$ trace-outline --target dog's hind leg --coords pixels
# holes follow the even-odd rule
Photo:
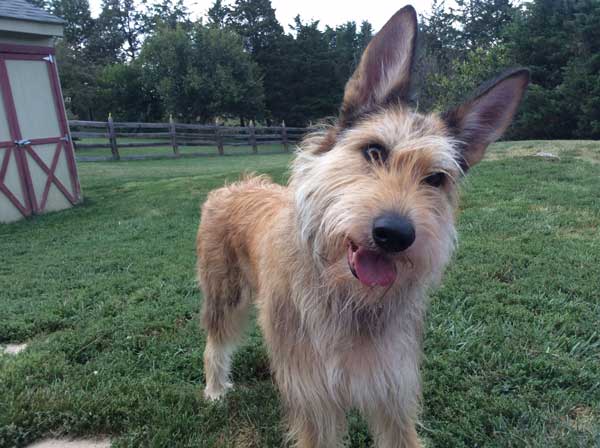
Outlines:
[[[204,293],[204,299],[202,316],[203,324],[207,332],[207,337],[204,355],[204,370],[206,381],[206,385],[204,394],[207,399],[215,400],[221,398],[232,385],[230,381],[231,358],[246,326],[250,302],[250,292],[238,270],[233,266],[224,267],[224,275],[219,275],[219,270],[215,271],[214,262],[210,269],[204,272],[200,269],[201,282]]]

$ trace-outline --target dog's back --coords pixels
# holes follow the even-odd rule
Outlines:
[[[204,295],[202,318],[203,326],[211,336],[211,343],[220,345],[226,341],[238,339],[243,328],[246,314],[258,282],[257,275],[251,267],[257,265],[262,238],[273,223],[274,219],[287,205],[287,189],[274,183],[267,176],[250,176],[240,181],[210,192],[202,208],[201,219],[196,242],[198,279]]]

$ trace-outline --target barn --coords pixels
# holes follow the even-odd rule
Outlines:
[[[28,216],[65,209],[81,201],[80,187],[56,65],[54,45],[56,38],[62,36],[64,21],[33,5],[24,0],[0,0],[0,223],[12,222]]]

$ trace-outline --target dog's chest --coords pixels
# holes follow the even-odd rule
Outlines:
[[[322,357],[321,362],[326,389],[332,392],[338,400],[347,406],[363,408],[377,403],[388,404],[393,400],[403,400],[406,392],[418,388],[418,351],[410,344],[404,344],[390,337],[383,337],[374,339],[360,338],[350,344],[342,345],[336,350]]]

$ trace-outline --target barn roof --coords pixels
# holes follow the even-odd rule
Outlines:
[[[0,18],[4,18],[52,24],[62,24],[67,23],[62,19],[55,16],[40,8],[33,5],[25,0],[0,0]]]

